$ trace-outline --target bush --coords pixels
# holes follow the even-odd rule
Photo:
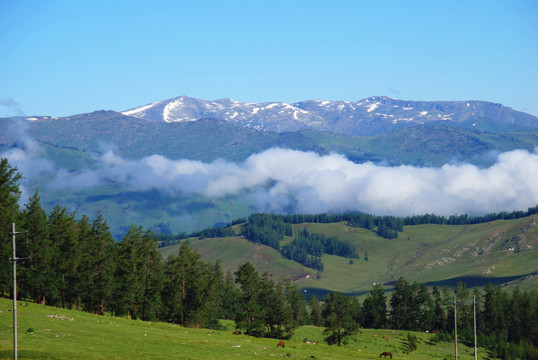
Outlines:
[[[407,336],[407,343],[406,341],[407,352],[409,353],[417,349],[418,345],[418,340],[417,336],[410,333],[408,333]]]

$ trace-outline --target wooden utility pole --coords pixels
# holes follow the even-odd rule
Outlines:
[[[13,255],[12,259],[13,265],[13,338],[14,344],[13,342],[14,359],[17,360],[18,358],[18,353],[17,330],[17,287],[16,268],[17,260],[16,253],[16,227],[15,223],[12,223],[12,245]]]
[[[17,270],[17,260],[24,260],[30,258],[18,258],[16,255],[16,234],[19,232],[16,232],[16,224],[12,222],[12,243],[13,257],[10,259],[13,263],[13,317],[13,355],[14,360],[18,360],[18,337],[17,314]]]
[[[474,359],[477,360],[477,344],[476,325],[476,297],[477,296],[473,295],[473,309],[474,327]]]
[[[457,336],[457,319],[456,300],[456,296],[454,296],[454,327],[455,331],[454,335],[455,341],[455,360],[458,360],[458,355]]]

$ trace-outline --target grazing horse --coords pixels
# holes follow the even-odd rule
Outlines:
[[[284,341],[280,341],[277,345],[277,349],[279,346],[283,346],[281,347],[285,348],[285,342]]]
[[[392,358],[392,353],[390,352],[384,352],[380,354],[380,359],[383,355],[386,359],[387,356],[389,356],[391,360]]]
[[[235,331],[234,330],[233,335],[241,335],[241,331]]]

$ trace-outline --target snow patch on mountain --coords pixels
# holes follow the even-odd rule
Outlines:
[[[367,112],[371,112],[377,108],[379,107],[380,103],[376,103],[369,105],[367,111]]]
[[[137,114],[145,111],[155,106],[157,103],[154,103],[135,108],[126,111],[120,112],[124,115],[129,116],[135,116],[135,118]]]
[[[180,98],[171,102],[166,105],[163,111],[163,118],[165,122],[171,122],[174,120],[171,115],[171,112],[183,105],[183,100],[184,99]]]

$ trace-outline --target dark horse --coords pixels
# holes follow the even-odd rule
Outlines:
[[[387,356],[389,356],[391,360],[392,358],[392,353],[390,352],[384,352],[380,354],[380,359],[383,355],[386,359]]]
[[[277,345],[277,349],[279,346],[283,346],[281,347],[285,348],[285,344],[284,341],[280,341]]]

